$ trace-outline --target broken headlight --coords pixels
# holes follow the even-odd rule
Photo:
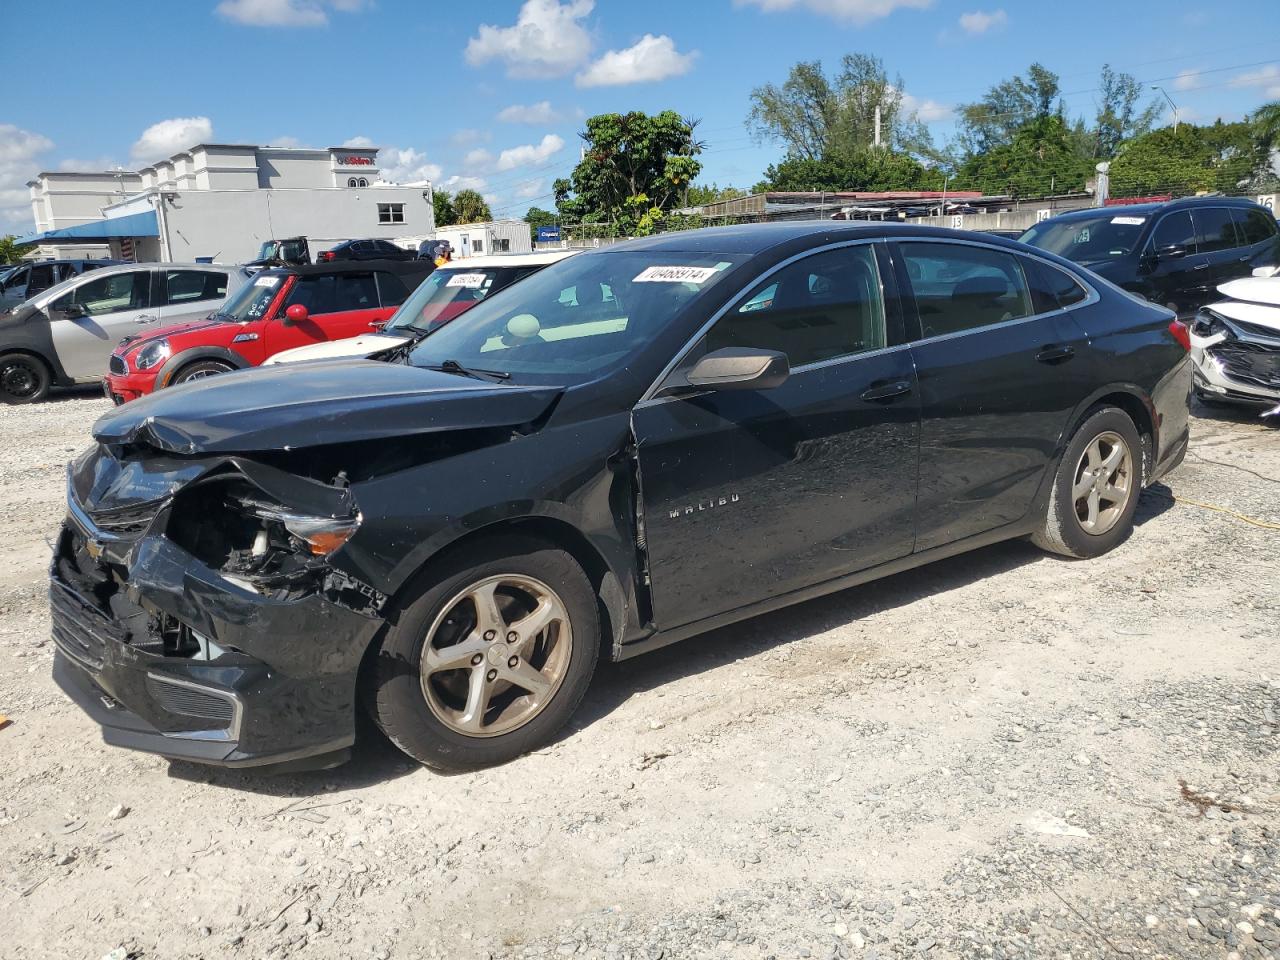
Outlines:
[[[253,515],[263,520],[280,524],[287,532],[300,541],[311,555],[319,557],[326,556],[338,550],[356,533],[361,521],[360,514],[344,518],[318,517],[293,512],[281,507],[254,501],[246,501],[245,505]],[[266,537],[267,531],[263,530],[261,536]]]
[[[167,360],[171,354],[171,345],[167,339],[162,338],[151,342],[139,349],[134,359],[135,367],[139,370],[146,370],[156,366]]]
[[[1201,338],[1206,338],[1230,331],[1220,316],[1207,308],[1202,308],[1197,314],[1192,325],[1192,333]]]

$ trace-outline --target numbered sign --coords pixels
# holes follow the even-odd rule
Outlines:
[[[1274,213],[1276,196],[1273,194],[1267,194],[1265,195],[1260,195],[1256,198],[1258,203]]]
[[[1052,209],[1040,209],[1036,211],[1036,223],[1041,222],[1051,218],[1052,214]]]
[[[951,227],[954,229],[963,229],[964,225],[964,215],[953,215],[951,218]]]

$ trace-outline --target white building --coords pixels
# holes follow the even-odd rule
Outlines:
[[[126,260],[184,262],[207,258],[229,263],[253,259],[263,241],[301,235],[308,238],[313,254],[353,237],[394,239],[407,233],[429,234],[435,230],[430,185],[400,186],[379,181],[376,147],[282,148],[227,144],[200,144],[141,170],[95,173],[45,172],[29,183],[36,231],[19,242],[39,244],[40,256],[110,256]]]
[[[497,221],[454,225],[442,227],[430,234],[401,236],[396,242],[409,249],[417,249],[421,242],[429,239],[444,240],[450,243],[454,259],[509,253],[532,253],[530,228],[527,222],[515,218]]]

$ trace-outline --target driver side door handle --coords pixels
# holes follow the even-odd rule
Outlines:
[[[860,395],[861,400],[871,402],[888,401],[911,392],[911,383],[907,381],[894,381],[873,386],[863,391]]]
[[[1058,346],[1050,345],[1043,348],[1035,354],[1035,359],[1040,362],[1053,365],[1063,363],[1073,358],[1076,353],[1071,346]]]

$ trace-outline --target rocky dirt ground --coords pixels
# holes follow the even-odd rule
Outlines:
[[[63,468],[106,403],[84,393],[32,408],[0,408],[0,488],[8,540],[0,566],[0,709],[12,722],[0,732],[0,941],[6,958],[477,958],[903,958],[1280,957],[1280,529],[1249,523],[1280,524],[1280,436],[1248,415],[1198,409],[1191,457],[1171,479],[1143,495],[1136,534],[1110,556],[1085,564],[1049,558],[1025,543],[1008,543],[751,621],[602,672],[573,728],[551,748],[496,770],[445,778],[409,764],[370,732],[346,768],[281,778],[207,770],[103,747],[93,726],[51,684],[44,565],[63,507]]]

